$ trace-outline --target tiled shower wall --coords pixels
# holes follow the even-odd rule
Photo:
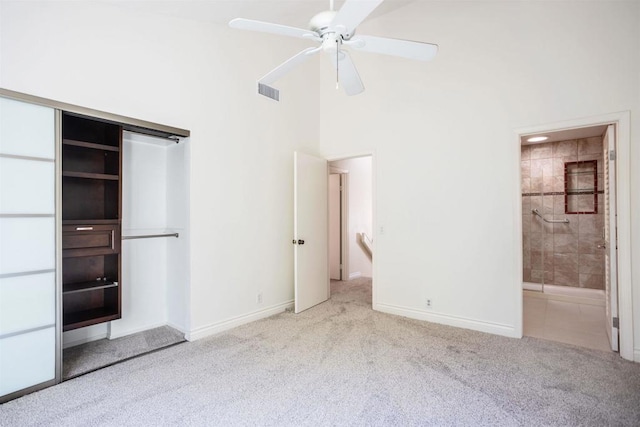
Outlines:
[[[522,146],[521,157],[523,220],[523,281],[567,286],[600,289],[604,289],[604,250],[596,246],[603,244],[604,209],[603,178],[603,145],[601,137],[582,139]],[[565,214],[564,162],[597,160],[598,182],[598,214]],[[568,219],[569,223],[549,224],[531,213],[536,208],[548,219]],[[579,195],[578,203],[583,206],[593,199],[593,195]]]

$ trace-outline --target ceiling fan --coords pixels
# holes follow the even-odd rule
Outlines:
[[[336,85],[338,81],[347,95],[356,95],[364,91],[364,86],[354,65],[347,51],[343,49],[344,46],[365,52],[383,54],[424,61],[432,59],[438,51],[438,45],[405,40],[355,34],[356,27],[384,0],[347,0],[339,11],[333,11],[333,0],[330,0],[330,10],[318,13],[310,21],[308,30],[271,23],[240,18],[233,19],[229,23],[231,28],[269,33],[311,40],[320,43],[320,46],[308,48],[295,55],[258,80],[258,93],[278,101],[280,92],[271,85],[290,71],[307,60],[320,51],[327,53],[336,71]]]

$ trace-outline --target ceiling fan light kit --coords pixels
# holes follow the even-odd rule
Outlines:
[[[333,1],[330,0],[330,10],[318,13],[310,21],[308,30],[260,21],[238,18],[228,22],[231,28],[262,32],[311,40],[321,44],[317,47],[306,49],[295,55],[258,80],[258,93],[279,102],[279,91],[271,85],[320,51],[325,52],[330,59],[336,74],[336,82],[340,84],[347,95],[356,95],[364,91],[364,86],[358,74],[357,70],[344,46],[365,52],[382,54],[423,61],[432,60],[438,52],[438,46],[434,44],[405,40],[363,35],[356,35],[356,28],[384,0],[347,0],[339,11],[333,11]]]

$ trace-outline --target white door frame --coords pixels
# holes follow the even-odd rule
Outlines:
[[[341,252],[340,263],[341,261],[340,280],[348,280],[349,262],[348,224],[349,217],[348,214],[348,177],[349,171],[345,169],[342,169],[329,165],[329,175],[334,174],[340,175],[340,183],[341,189],[340,193],[341,203],[340,209],[341,227],[340,248]]]
[[[373,310],[377,310],[377,297],[376,284],[378,273],[376,258],[378,252],[377,247],[378,236],[377,213],[377,168],[375,151],[369,151],[367,152],[363,152],[330,156],[325,156],[328,162],[343,160],[362,157],[371,157],[372,169],[372,228],[373,232],[371,237],[373,240],[372,271],[372,306]],[[346,190],[344,196],[348,195],[348,181],[346,187]],[[348,251],[348,243],[344,250]],[[329,272],[329,264],[327,264],[327,269]]]
[[[618,283],[620,354],[622,358],[634,361],[633,309],[632,302],[631,257],[630,151],[630,111],[624,111],[615,113],[517,129],[515,130],[516,136],[512,149],[513,165],[519,172],[513,176],[521,177],[520,167],[521,155],[521,138],[528,135],[572,129],[611,124],[616,127],[616,174],[615,179],[616,191],[618,242]],[[518,232],[514,241],[514,252],[516,261],[514,282],[519,288],[514,294],[516,298],[516,320],[515,324],[517,336],[522,336],[523,308],[522,269],[523,265],[522,242],[522,206],[521,199],[522,195],[521,178],[516,185],[518,193],[513,195],[518,202],[514,204],[514,223]]]
[[[610,179],[616,176],[616,165],[617,161],[615,157],[611,158],[611,151],[615,152],[617,148],[616,143],[615,126],[609,125],[603,136],[607,136],[603,143],[603,158],[604,170],[606,170],[605,181],[607,184],[605,191],[606,197],[604,198],[605,222],[605,272],[606,324],[606,331],[613,351],[619,351],[619,328],[614,325],[613,318],[618,317],[618,303],[617,258],[618,247],[617,246],[617,208],[615,203],[616,197],[616,191],[615,182]]]

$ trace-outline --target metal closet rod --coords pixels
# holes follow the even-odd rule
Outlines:
[[[126,236],[122,236],[122,240],[143,239],[148,238],[169,237],[174,237],[178,238],[179,237],[179,233],[168,233],[166,234],[154,234],[146,235]]]
[[[534,209],[533,208],[532,213],[538,216],[543,219],[543,221],[547,222],[548,223],[569,223],[569,220],[565,218],[566,219],[558,220],[550,220],[545,218],[539,213],[538,209]]]

